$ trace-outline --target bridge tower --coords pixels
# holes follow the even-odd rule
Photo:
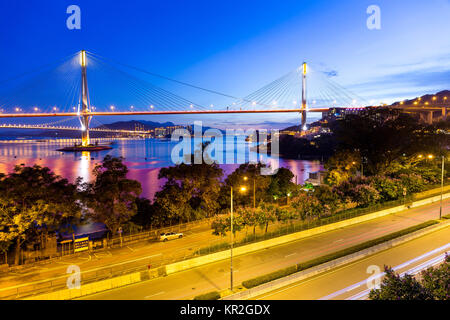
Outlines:
[[[301,129],[299,130],[306,130],[306,111],[307,107],[306,94],[306,80],[307,66],[306,62],[303,62],[302,67],[302,93],[301,112]]]
[[[89,96],[86,67],[87,66],[86,51],[82,50],[80,53],[81,75],[81,93],[80,102],[78,108],[78,114],[80,119],[82,130],[82,146],[87,146],[90,144],[89,131],[89,127],[90,121],[92,117],[89,114],[91,110]]]

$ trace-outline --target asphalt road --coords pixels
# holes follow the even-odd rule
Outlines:
[[[385,235],[438,217],[439,213],[438,203],[409,210],[325,233],[245,255],[238,256],[233,259],[235,284],[239,285],[243,281],[253,277],[271,272],[285,267],[352,246],[359,243]],[[157,278],[132,285],[89,296],[83,299],[190,299],[197,295],[214,290],[222,290],[229,287],[230,277],[228,260],[195,268],[161,278]],[[450,207],[450,199],[444,202],[446,213]]]
[[[258,300],[314,300],[318,299],[325,300],[355,300],[366,299],[369,292],[369,288],[375,284],[374,276],[379,273],[373,271],[376,270],[384,271],[384,265],[393,267],[396,272],[401,273],[406,272],[413,274],[426,267],[442,262],[445,252],[450,252],[450,226],[432,233],[362,259],[344,266],[329,271],[316,276],[262,295],[253,299]],[[383,279],[381,274],[379,279]]]

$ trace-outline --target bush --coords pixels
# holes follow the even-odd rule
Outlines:
[[[265,275],[258,277],[242,282],[242,285],[246,288],[250,288],[255,287],[261,284],[265,283],[284,277],[294,273],[298,271],[297,269],[297,265],[294,265]]]
[[[343,257],[382,243],[419,230],[438,223],[439,221],[431,220],[420,224],[404,229],[360,244],[320,257],[292,266],[283,269],[242,282],[243,286],[248,289],[295,273],[327,262],[336,259]]]
[[[196,296],[193,300],[217,300],[221,298],[220,293],[217,291],[213,291],[208,293]]]

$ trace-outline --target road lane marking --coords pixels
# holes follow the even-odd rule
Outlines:
[[[295,253],[291,253],[293,254],[286,255],[285,258],[295,255],[297,254]]]
[[[163,294],[166,292],[164,291],[162,291],[151,295],[145,296],[144,299],[148,299],[148,298]]]

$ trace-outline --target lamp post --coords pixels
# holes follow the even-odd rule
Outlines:
[[[442,217],[442,207],[443,195],[443,191],[444,173],[444,162],[445,158],[443,154],[442,156],[441,173],[441,189],[440,202],[440,206],[439,219],[443,218]]]
[[[233,204],[233,188],[234,187],[230,186],[230,229],[231,233],[230,235],[231,239],[230,254],[230,290],[233,291],[233,254],[234,234],[234,225]],[[245,192],[247,187],[243,186],[239,188],[241,192]]]
[[[253,180],[253,207],[255,210],[256,206],[256,190],[255,183],[256,185],[255,179],[254,177]],[[244,181],[247,181],[248,179],[248,177],[246,176],[243,177]]]
[[[230,205],[231,211],[231,241],[230,260],[230,290],[233,291],[233,240],[234,242],[233,235],[233,188],[231,185],[230,195],[231,193],[231,201]]]

